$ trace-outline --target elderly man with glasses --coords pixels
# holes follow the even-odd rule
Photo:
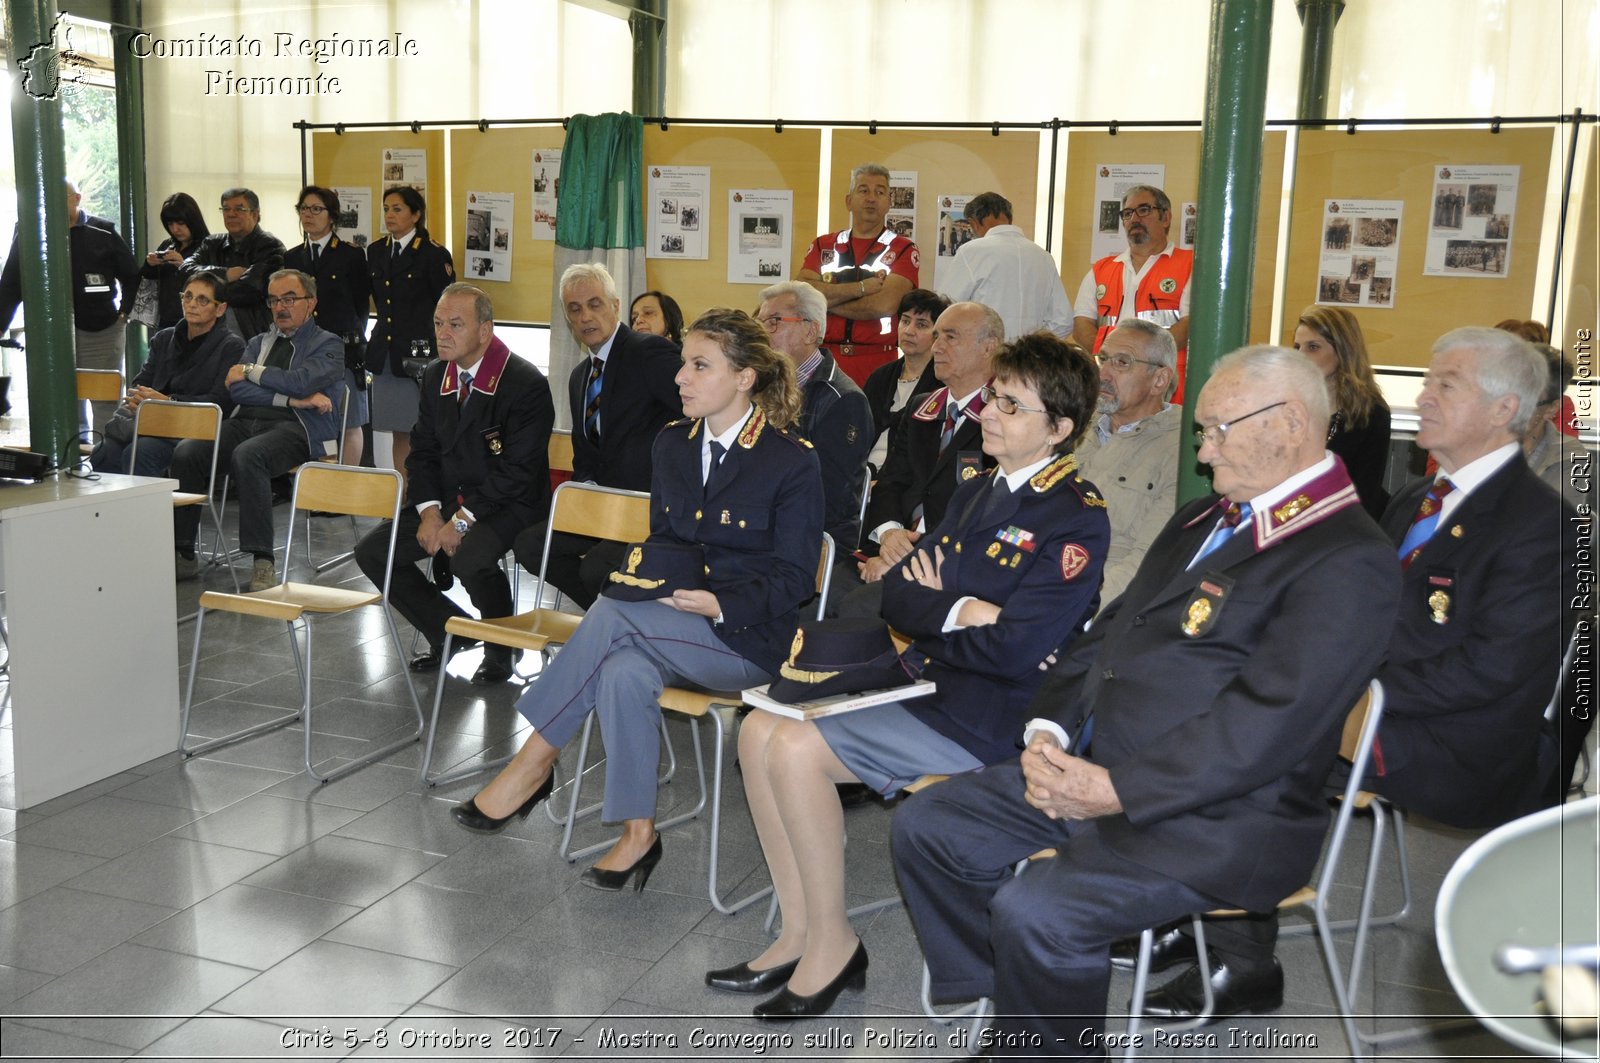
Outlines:
[[[1111,527],[1111,545],[1104,572],[1101,603],[1108,603],[1122,593],[1138,568],[1152,540],[1175,508],[1182,410],[1169,402],[1176,380],[1176,346],[1169,331],[1141,318],[1127,318],[1106,338],[1096,358],[1100,368],[1100,391],[1097,416],[1076,449],[1082,475],[1098,486],[1107,503]]]
[[[219,432],[217,467],[228,472],[238,492],[240,548],[254,557],[250,590],[264,590],[276,584],[271,480],[308,461],[337,454],[344,389],[344,347],[340,337],[317,326],[312,317],[317,301],[315,279],[299,271],[281,270],[271,275],[265,304],[273,314],[271,328],[247,342],[240,361],[229,368],[225,380],[236,407]],[[183,491],[204,492],[210,474],[212,442],[185,440],[174,451],[171,470]],[[180,577],[192,561],[199,516],[196,506],[176,509],[174,538],[180,557]]]
[[[259,198],[253,190],[239,186],[222,192],[220,209],[225,232],[209,234],[184,262],[179,274],[185,281],[199,271],[209,271],[221,276],[226,283],[227,321],[229,329],[247,340],[266,331],[274,317],[264,303],[268,279],[284,266],[285,247],[277,237],[259,227]]]
[[[1171,203],[1164,190],[1146,185],[1135,185],[1124,193],[1120,218],[1129,243],[1126,251],[1096,260],[1080,285],[1074,304],[1073,338],[1086,349],[1098,353],[1113,329],[1122,321],[1138,318],[1170,330],[1178,350],[1176,373],[1176,400],[1181,403],[1189,312],[1189,286],[1193,264],[1193,252],[1172,245],[1168,236],[1172,221]]]

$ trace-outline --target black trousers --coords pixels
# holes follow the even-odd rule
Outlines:
[[[437,588],[415,565],[427,555],[416,538],[421,516],[409,505],[401,510],[390,588],[391,604],[421,633],[435,651],[441,649],[445,638],[445,624],[451,617],[469,615]],[[459,579],[482,618],[511,616],[514,609],[509,582],[499,563],[509,546],[497,530],[480,520],[466,534],[451,561],[452,573]],[[359,568],[376,587],[382,588],[390,525],[386,521],[363,538],[354,551]],[[509,658],[511,650],[491,646],[490,654]]]
[[[604,588],[610,574],[621,566],[627,547],[624,543],[556,532],[552,537],[546,575],[547,582],[559,590],[586,612]],[[542,523],[525,529],[516,536],[514,546],[516,560],[528,572],[538,575],[547,526]]]
[[[893,819],[893,855],[903,897],[918,934],[931,976],[931,997],[938,1003],[993,997],[997,1059],[1042,1056],[1088,1059],[1103,1058],[1111,942],[1222,904],[1180,882],[1122,859],[1103,846],[1095,822],[1056,822],[1026,803],[1019,762],[1010,761],[945,781],[908,799]],[[1054,847],[1059,854],[1014,877],[1012,865],[1037,851]]]

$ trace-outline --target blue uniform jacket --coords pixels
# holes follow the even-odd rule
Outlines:
[[[945,589],[934,591],[904,577],[910,555],[885,574],[882,613],[893,629],[916,640],[902,660],[939,686],[935,694],[905,702],[906,709],[931,728],[957,742],[986,764],[1014,757],[1032,697],[1045,676],[1038,666],[1049,654],[1068,646],[1095,612],[1110,533],[1105,504],[1093,486],[1075,475],[1076,458],[1063,454],[1013,492],[997,498],[994,473],[971,478],[956,491],[940,525],[920,540],[919,549],[931,558],[936,544],[944,555],[941,578]],[[996,623],[942,633],[941,628],[955,603],[967,595],[1002,606]]]
[[[722,622],[713,628],[723,643],[765,671],[775,674],[788,652],[802,605],[813,598],[823,532],[823,492],[817,457],[808,443],[770,426],[757,409],[707,485],[702,485],[701,447],[706,429],[701,420],[679,420],[667,425],[658,435],[652,451],[651,540],[702,545],[709,587],[722,607]]]

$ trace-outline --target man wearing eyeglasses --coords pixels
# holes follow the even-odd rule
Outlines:
[[[804,281],[786,281],[763,289],[756,317],[767,329],[772,347],[793,361],[804,401],[796,431],[816,449],[823,476],[825,511],[823,525],[841,554],[855,549],[860,532],[859,502],[865,479],[865,461],[876,437],[870,405],[863,391],[819,344],[829,316],[825,297]]]
[[[316,283],[310,275],[297,271],[280,269],[268,281],[266,305],[274,315],[269,329],[247,341],[241,360],[229,368],[225,380],[236,407],[219,432],[217,466],[231,477],[239,498],[239,547],[254,558],[250,590],[264,590],[276,584],[271,480],[312,459],[336,456],[344,395],[343,344],[338,336],[318,327],[311,319],[316,305]],[[170,469],[184,492],[205,492],[211,466],[212,442],[187,440],[177,446]],[[180,557],[192,557],[198,525],[198,506],[179,507],[174,513],[175,541]]]
[[[1124,194],[1120,216],[1128,241],[1127,251],[1095,261],[1080,285],[1074,304],[1073,338],[1087,349],[1097,353],[1110,332],[1120,321],[1136,317],[1170,330],[1178,350],[1176,400],[1181,402],[1189,311],[1189,284],[1193,263],[1193,252],[1171,245],[1168,235],[1172,219],[1170,198],[1161,189],[1146,185],[1135,185]]]
[[[1124,320],[1105,340],[1099,353],[1100,391],[1097,416],[1076,449],[1081,475],[1098,486],[1107,502],[1111,528],[1111,540],[1100,599],[1106,605],[1123,592],[1139,566],[1152,540],[1175,508],[1182,408],[1168,402],[1176,383],[1176,346],[1169,331],[1139,317]]]
[[[1282,348],[1253,346],[1221,358],[1196,404],[1200,461],[1211,466],[1214,494],[1185,505],[1163,527],[1128,587],[1054,667],[1036,696],[1021,759],[953,778],[912,797],[893,818],[893,851],[898,879],[927,960],[934,1003],[993,997],[1001,1043],[1035,1046],[994,1055],[1102,1056],[1114,941],[1187,914],[1225,907],[1265,913],[1306,882],[1320,855],[1330,816],[1322,794],[1347,712],[1384,656],[1399,599],[1400,577],[1393,546],[1362,508],[1346,472],[1325,448],[1330,403],[1318,369],[1302,354]],[[1282,973],[1273,964],[1264,971],[1226,975],[1217,988],[1268,1008],[1282,999]],[[1047,847],[1058,853],[1014,877],[1013,864]]]
[[[180,269],[180,275],[185,281],[200,269],[215,272],[225,279],[228,310],[226,321],[231,330],[247,340],[266,331],[273,317],[264,303],[268,279],[284,266],[285,247],[278,238],[259,227],[259,197],[251,189],[238,187],[226,190],[221,197],[221,211],[225,232],[207,235]]]

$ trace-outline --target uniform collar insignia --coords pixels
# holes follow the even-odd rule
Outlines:
[[[1036,493],[1045,493],[1077,469],[1077,460],[1075,454],[1067,453],[1055,459],[1030,478],[1029,484]]]
[[[929,394],[928,398],[912,415],[915,419],[923,421],[933,421],[942,419],[949,399],[949,388],[941,387]]]
[[[756,443],[766,426],[766,419],[761,409],[757,407],[753,411],[736,440],[737,444],[746,449],[751,449]]]
[[[497,337],[492,337],[489,347],[471,372],[472,376],[471,389],[487,396],[495,394],[511,352],[507,346]],[[457,363],[447,363],[446,371],[441,381],[440,395],[456,395],[459,384],[459,371]]]

